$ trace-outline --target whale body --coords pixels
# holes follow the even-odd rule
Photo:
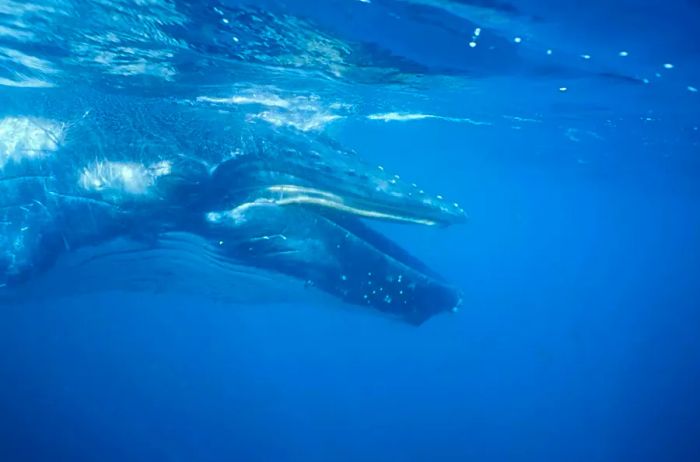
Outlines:
[[[13,89],[0,95],[0,299],[8,303],[32,296],[54,296],[104,288],[146,290],[175,290],[189,287],[205,294],[235,301],[316,294],[375,309],[418,325],[434,314],[455,309],[460,303],[460,292],[404,250],[365,224],[368,219],[443,226],[464,221],[464,211],[456,205],[432,196],[367,162],[327,137],[248,118],[245,113],[205,101],[170,97],[143,97],[75,89]]]

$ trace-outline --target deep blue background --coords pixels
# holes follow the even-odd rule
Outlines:
[[[649,90],[592,79],[583,83],[548,77],[545,94],[505,73],[495,82],[474,82],[480,93],[428,111],[453,113],[464,107],[492,120],[504,113],[539,116],[539,122],[518,128],[509,123],[480,126],[436,120],[399,124],[380,124],[359,119],[332,128],[335,136],[364,155],[460,202],[471,216],[468,225],[443,230],[383,225],[379,227],[464,289],[466,302],[460,314],[439,316],[418,329],[360,311],[312,306],[233,307],[178,295],[106,294],[19,307],[2,307],[0,320],[0,461],[331,461],[464,461],[603,461],[700,460],[700,200],[697,95],[685,90],[698,73],[690,64]],[[595,46],[614,57],[622,42],[631,42],[644,57],[615,69],[639,76],[668,59],[692,64],[698,42],[682,38],[695,23],[690,3],[679,2],[676,17],[657,2],[646,3],[629,15],[630,4],[606,7],[599,2],[580,16],[560,7],[555,23],[575,42],[577,33],[588,30]],[[572,100],[556,88],[574,83],[589,92]],[[590,29],[617,23],[607,42]],[[656,22],[663,21],[653,34],[638,29]],[[575,141],[566,135],[570,126],[580,130]]]
[[[435,123],[418,134],[406,127],[365,129],[362,144],[397,162],[411,152],[438,148],[441,161],[404,165],[406,171],[464,198],[473,219],[469,225],[447,231],[393,227],[387,230],[466,289],[466,306],[460,314],[440,317],[417,329],[365,313],[318,307],[229,307],[181,297],[109,294],[37,306],[4,309],[0,335],[3,454],[26,454],[11,460],[468,460],[695,460],[700,456],[697,389],[700,354],[697,280],[699,273],[697,186],[666,173],[637,171],[628,176],[608,177],[584,170],[523,163],[512,154],[498,154],[509,139],[484,140],[478,154],[466,156],[459,146],[474,134]],[[384,140],[392,140],[393,153],[379,152]]]

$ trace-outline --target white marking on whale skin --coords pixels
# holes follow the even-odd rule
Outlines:
[[[361,208],[345,203],[341,197],[331,193],[312,188],[301,187],[293,185],[275,185],[267,188],[267,191],[281,193],[279,198],[274,199],[274,203],[278,205],[305,204],[316,205],[369,218],[384,219],[393,221],[406,222],[433,226],[438,223],[429,219],[424,219],[367,209]]]
[[[46,156],[58,149],[64,137],[65,129],[65,124],[52,120],[37,118],[8,116],[0,120],[0,169],[10,162],[19,162],[26,159],[38,159]]]
[[[251,208],[260,206],[269,205],[269,202],[265,200],[258,200],[251,203],[245,203],[233,209],[225,215],[232,221],[236,225],[245,223],[247,219],[246,216],[246,212]]]
[[[81,173],[78,184],[84,189],[88,191],[103,193],[122,193],[133,196],[146,195],[155,183],[157,179],[170,174],[172,167],[170,162],[163,161],[146,166],[139,163],[129,162],[97,161],[85,167]]]
[[[208,212],[206,215],[206,220],[213,224],[220,224],[225,221],[227,224],[240,225],[246,222],[246,215],[247,211],[255,207],[275,205],[274,201],[267,199],[257,199],[254,201],[244,203],[228,211],[218,212]]]

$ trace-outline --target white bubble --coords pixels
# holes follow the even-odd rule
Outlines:
[[[564,92],[568,91],[568,88],[563,86],[564,87],[560,87],[559,90],[560,92]]]
[[[582,57],[580,58],[587,60],[591,59],[591,55],[587,54],[583,54],[579,56]]]
[[[693,92],[693,93],[698,92],[698,88],[697,88],[693,86],[689,86],[687,87],[688,91]]]
[[[481,30],[482,29],[478,27],[476,28],[475,28],[474,32],[474,36],[476,37],[480,36]]]
[[[551,49],[547,49],[546,52],[547,55],[552,55],[553,51]]]
[[[667,63],[663,64],[663,66],[665,69],[673,69],[674,67],[674,65],[670,63]]]
[[[478,44],[474,41],[470,41],[472,42],[469,42],[469,47],[471,48],[475,48],[477,45]]]
[[[520,43],[522,42],[522,38],[517,36],[514,38],[514,42],[516,43]]]
[[[626,57],[630,55],[629,54],[628,52],[623,50],[618,53],[618,55],[622,57]]]

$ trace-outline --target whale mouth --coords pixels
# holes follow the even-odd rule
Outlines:
[[[374,201],[361,197],[343,196],[319,189],[288,184],[266,187],[265,191],[272,194],[271,201],[277,205],[302,205],[320,208],[324,208],[361,217],[382,220],[431,226],[452,224],[462,219],[463,215],[450,213],[439,209],[413,207],[410,203],[393,205],[382,201]]]
[[[367,163],[354,152],[343,148],[325,137],[278,130],[271,130],[255,125],[247,128],[252,130],[259,145],[253,146],[247,155],[237,157],[219,164],[212,173],[213,195],[218,201],[217,206],[223,208],[232,204],[252,203],[258,201],[266,201],[281,205],[299,205],[335,211],[360,217],[433,226],[446,226],[466,221],[465,211],[456,202],[450,202],[438,194],[432,195],[423,190],[415,183],[408,181],[380,166]],[[247,190],[244,185],[255,185]]]

